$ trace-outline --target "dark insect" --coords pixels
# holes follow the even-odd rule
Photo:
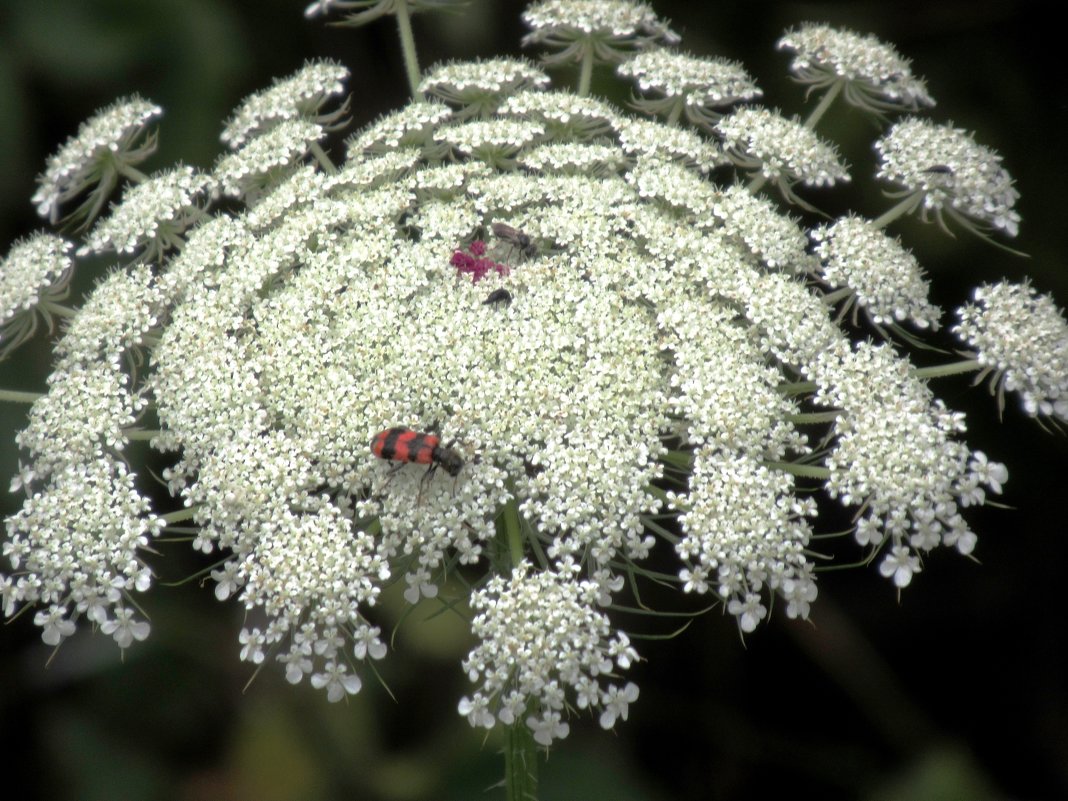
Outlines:
[[[501,240],[517,248],[522,255],[528,258],[533,257],[537,252],[537,248],[534,244],[529,236],[524,232],[506,224],[494,222],[491,226],[492,231],[495,236]]]
[[[406,463],[428,464],[428,468],[420,483],[420,493],[424,484],[430,480],[439,466],[455,478],[466,463],[461,455],[449,445],[442,445],[439,437],[433,434],[418,432],[405,427],[393,427],[380,432],[373,437],[370,444],[372,453],[379,458],[397,463],[391,472],[396,471]]]
[[[939,174],[952,175],[954,172],[953,168],[947,165],[934,165],[924,170],[924,172],[932,174]]]
[[[498,305],[502,304],[507,305],[511,303],[512,299],[511,293],[507,289],[499,288],[490,293],[484,301],[482,305]]]

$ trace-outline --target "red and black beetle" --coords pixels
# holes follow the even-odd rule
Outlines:
[[[463,457],[449,445],[442,445],[439,437],[430,433],[418,432],[406,427],[393,427],[383,430],[374,436],[370,444],[372,453],[379,458],[400,463],[394,469],[398,469],[405,463],[427,464],[429,467],[420,484],[429,480],[440,466],[450,475],[456,477],[465,464]]]

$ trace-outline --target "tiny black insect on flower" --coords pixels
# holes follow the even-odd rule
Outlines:
[[[490,293],[484,301],[482,305],[491,305],[495,306],[500,304],[509,305],[512,300],[512,295],[506,288],[498,288]]]
[[[433,434],[415,431],[406,427],[393,427],[377,433],[371,441],[370,445],[373,455],[384,460],[397,462],[393,470],[399,469],[406,463],[428,464],[428,468],[420,483],[420,494],[424,484],[430,480],[439,466],[455,478],[466,463],[461,455],[451,447],[453,443],[442,445],[439,437]]]
[[[932,174],[943,174],[950,175],[954,173],[953,168],[947,165],[934,165],[925,169],[924,172]]]
[[[528,258],[533,257],[537,252],[537,248],[528,234],[507,224],[494,222],[491,226],[492,231],[495,236],[501,240],[517,248],[522,255]]]

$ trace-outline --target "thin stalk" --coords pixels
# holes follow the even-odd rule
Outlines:
[[[584,97],[589,95],[592,78],[592,73],[594,61],[592,48],[585,50],[581,61],[579,81],[577,92],[579,96]]]
[[[913,369],[911,372],[913,376],[923,379],[944,377],[948,376],[977,371],[984,368],[977,359],[971,359],[944,365],[939,365]]]
[[[406,0],[402,0],[397,5],[396,17],[406,73],[412,98],[417,99],[421,97],[418,87],[421,81],[420,72],[408,6]]]
[[[814,130],[823,116],[840,93],[844,85],[844,79],[840,79],[831,86],[821,99],[818,105],[810,114],[804,123],[804,127],[810,130]]]
[[[507,729],[505,752],[506,786],[508,801],[537,801],[537,747],[531,731],[520,719]]]
[[[30,404],[43,397],[45,393],[33,392],[28,392],[12,390],[0,389],[0,401],[6,402]]]

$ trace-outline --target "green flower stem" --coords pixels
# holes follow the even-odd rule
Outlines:
[[[801,464],[773,461],[765,461],[764,463],[767,467],[789,473],[799,477],[812,478],[824,480],[830,478],[830,470],[825,467],[817,465]]]
[[[77,314],[77,310],[71,308],[55,302],[43,299],[38,303],[38,309],[46,313],[65,318],[72,318]]]
[[[507,729],[505,753],[506,787],[508,801],[535,801],[537,785],[537,747],[531,731],[523,721],[519,720]]]
[[[943,377],[982,370],[985,367],[976,359],[971,359],[944,365],[939,365],[913,369],[911,372],[915,377],[923,379]]]
[[[849,296],[853,293],[853,289],[849,287],[842,287],[841,289],[835,290],[824,295],[822,299],[827,305],[833,305],[839,301]]]
[[[123,436],[129,441],[148,441],[159,435],[161,431],[148,429],[124,429]]]
[[[27,392],[12,390],[0,389],[0,401],[16,403],[32,403],[44,396],[45,393],[31,392]]]
[[[198,507],[190,507],[161,515],[160,516],[164,521],[166,525],[192,519],[195,515]]]
[[[502,525],[507,543],[510,560],[512,568],[516,567],[524,557],[524,553],[521,530],[521,523],[516,502],[514,498],[507,502],[501,514],[500,521]]]
[[[797,395],[815,392],[818,388],[815,382],[807,381],[778,384],[777,390],[784,395]]]
[[[823,116],[840,93],[845,83],[845,79],[840,79],[833,83],[821,99],[818,105],[810,114],[804,123],[804,127],[810,130],[814,130]]]
[[[406,0],[401,0],[397,6],[396,15],[406,73],[412,98],[418,100],[421,96],[418,88],[421,81],[421,77],[408,7]]]
[[[897,219],[910,213],[916,209],[922,201],[922,193],[915,192],[908,195],[900,202],[876,219],[872,221],[871,226],[877,229],[881,229]]]
[[[747,191],[754,196],[758,194],[759,192],[767,182],[767,176],[762,175],[758,175],[745,187]]]
[[[333,175],[338,172],[337,168],[327,154],[317,142],[312,142],[309,149],[319,163],[327,174]]]
[[[582,59],[580,69],[579,83],[577,90],[577,94],[582,97],[588,96],[590,91],[594,61],[594,57],[592,48],[585,50]]]
[[[675,126],[677,125],[684,107],[684,100],[681,97],[673,106],[666,119],[666,124],[670,126]]]
[[[836,421],[841,414],[841,411],[828,411],[826,412],[817,412],[803,413],[788,415],[788,419],[795,424],[806,424],[827,423]]]

